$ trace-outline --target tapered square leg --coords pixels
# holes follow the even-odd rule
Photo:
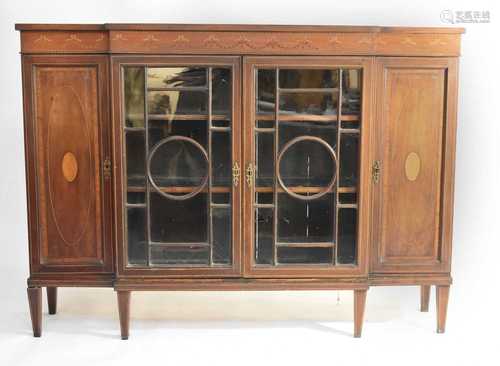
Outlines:
[[[363,322],[365,308],[367,289],[362,289],[360,290],[354,290],[354,337],[358,338],[361,337]]]
[[[48,287],[46,288],[47,292],[47,297],[49,313],[50,315],[56,314],[57,310],[57,287]]]
[[[128,339],[129,335],[130,310],[130,298],[131,294],[130,291],[117,291],[117,295],[119,315],[120,320],[121,338],[124,340]]]
[[[42,289],[39,287],[28,287],[27,291],[32,325],[33,333],[34,337],[41,337],[42,323]]]
[[[423,312],[428,312],[429,308],[430,291],[431,287],[430,285],[422,285],[420,289],[420,311]]]
[[[437,316],[437,333],[444,333],[445,331],[447,312],[447,308],[450,288],[449,284],[444,286],[436,286],[436,294]]]

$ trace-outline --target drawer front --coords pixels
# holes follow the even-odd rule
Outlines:
[[[377,175],[374,192],[373,236],[374,252],[372,264],[374,272],[395,272],[448,271],[451,222],[452,178],[452,163],[454,159],[456,65],[453,59],[380,58],[377,62],[377,128],[376,165],[373,174]]]
[[[105,57],[74,56],[70,57],[36,57],[25,56],[23,65],[26,103],[25,122],[28,192],[30,230],[31,272],[108,272],[112,270],[111,240],[108,236],[110,231],[104,224],[104,214],[110,210],[104,193],[110,189],[109,174],[105,178],[101,173],[101,163],[107,148],[103,124],[106,114],[102,102],[106,97],[106,79],[107,61]]]

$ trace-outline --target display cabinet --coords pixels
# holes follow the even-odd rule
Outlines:
[[[413,285],[421,288],[421,310],[427,311],[431,285],[437,288],[437,330],[444,332],[450,280],[450,268],[457,88],[457,67],[462,29],[374,27],[173,25],[150,24],[60,25],[20,24],[23,73],[30,265],[28,293],[34,336],[41,336],[41,289],[46,286],[50,313],[56,313],[57,287],[74,286],[113,287],[117,293],[122,338],[129,338],[130,292],[144,290],[348,290],[354,291],[354,335],[360,337],[367,289],[376,285]]]

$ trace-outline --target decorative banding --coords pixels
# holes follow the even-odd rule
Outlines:
[[[151,173],[151,165],[152,159],[157,150],[162,146],[167,143],[174,141],[183,141],[188,142],[195,146],[202,154],[208,167],[209,161],[208,155],[206,151],[203,146],[193,139],[188,137],[182,136],[170,136],[159,141],[152,149],[149,154],[147,164],[147,173],[149,181],[156,192],[160,194],[166,198],[174,200],[186,200],[193,197],[203,190],[206,185],[207,185],[209,176],[208,177],[209,171],[207,167],[207,173],[204,177],[200,185],[195,188],[190,192],[184,195],[175,195],[162,191],[154,181],[153,177]]]
[[[278,182],[282,189],[291,196],[301,200],[305,200],[305,201],[317,199],[328,193],[334,187],[337,178],[336,169],[333,172],[332,178],[328,185],[322,190],[314,194],[307,196],[295,193],[285,186],[281,176],[280,171],[281,160],[284,154],[290,147],[299,142],[306,141],[312,141],[317,142],[324,146],[330,154],[335,165],[337,165],[337,158],[336,154],[334,150],[327,142],[322,139],[318,137],[305,135],[297,137],[289,141],[282,149],[278,156],[275,170]]]

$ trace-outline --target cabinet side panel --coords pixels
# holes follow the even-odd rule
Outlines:
[[[65,60],[66,59],[46,57],[25,59],[24,66],[26,94],[28,94],[29,106],[26,132],[32,151],[28,157],[28,167],[32,161],[32,170],[28,170],[36,192],[36,204],[30,203],[30,226],[36,225],[35,231],[31,226],[31,273],[60,271],[83,272],[102,272],[111,270],[110,243],[104,237],[103,212],[106,206],[103,202],[103,183],[100,171],[101,153],[101,125],[102,107],[100,99],[105,91],[100,78],[106,61],[90,62],[90,58]]]
[[[442,234],[443,212],[442,207],[443,197],[442,192],[444,172],[444,157],[446,137],[446,106],[448,70],[441,60],[434,63],[428,59],[421,61],[391,59],[379,68],[381,78],[379,85],[379,143],[378,155],[381,162],[381,177],[377,192],[378,226],[375,231],[375,270],[381,272],[400,272],[441,271],[446,268],[447,258],[443,257],[443,239]]]

